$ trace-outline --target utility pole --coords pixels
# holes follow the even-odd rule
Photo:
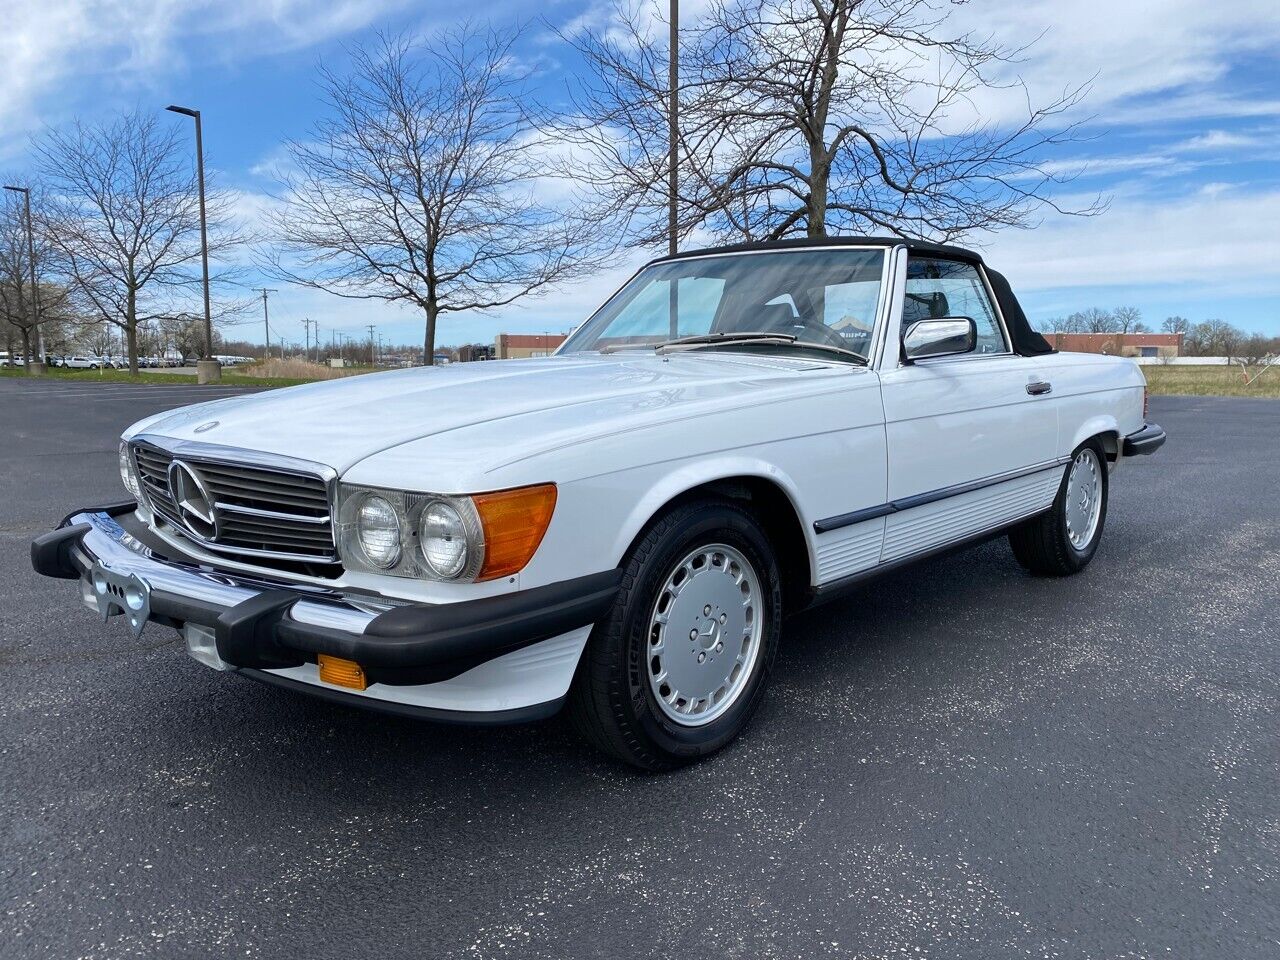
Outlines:
[[[310,322],[309,318],[303,318],[304,330],[304,359],[309,360],[310,358]]]
[[[169,104],[165,110],[193,118],[195,123],[199,209],[200,213],[202,267],[203,271],[204,327],[205,336],[203,360],[205,364],[204,371],[197,363],[198,381],[202,383],[221,381],[221,366],[213,367],[213,342],[212,337],[206,208],[202,137],[202,118],[199,110]]]
[[[6,185],[4,189],[23,194],[25,206],[25,225],[27,237],[28,254],[33,312],[32,317],[32,329],[33,341],[34,357],[23,358],[27,363],[28,374],[40,375],[45,372],[40,329],[40,305],[35,260],[33,233],[30,202],[30,188]]]
[[[257,291],[261,292],[262,296],[264,319],[264,359],[270,359],[269,340],[268,294],[272,292],[279,292],[274,288],[253,288]],[[282,357],[283,359],[283,339],[281,342]]]
[[[376,366],[376,359],[374,351],[375,342],[374,338],[375,334],[375,324],[368,324],[367,327],[369,334],[369,348],[371,365]]]

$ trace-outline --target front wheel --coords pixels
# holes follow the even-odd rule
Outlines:
[[[1089,563],[1098,547],[1106,520],[1109,480],[1104,454],[1095,441],[1088,441],[1076,450],[1061,482],[1058,493],[1050,510],[1021,524],[1009,532],[1009,540],[1017,561],[1031,573],[1044,576],[1063,576],[1078,572]]]
[[[570,695],[569,714],[583,737],[607,753],[645,770],[667,769],[705,756],[723,747],[743,729],[758,704],[779,641],[782,605],[779,570],[770,545],[751,513],[732,502],[706,501],[677,507],[647,529],[624,564],[622,587],[611,611],[593,630]]]

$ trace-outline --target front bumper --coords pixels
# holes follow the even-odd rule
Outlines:
[[[1142,429],[1126,436],[1123,441],[1123,455],[1127,457],[1137,455],[1148,455],[1153,453],[1163,445],[1167,439],[1165,431],[1159,425],[1152,423],[1145,423]]]
[[[350,700],[357,698],[342,689],[307,682],[318,653],[359,662],[372,691],[440,684],[528,647],[587,628],[607,611],[616,595],[622,572],[612,570],[518,592],[451,604],[390,604],[382,598],[347,595],[328,589],[224,572],[186,560],[166,558],[124,528],[118,518],[133,511],[132,502],[72,513],[58,528],[33,540],[30,553],[35,571],[50,577],[81,580],[86,602],[92,597],[95,571],[108,571],[114,582],[135,577],[146,583],[149,601],[145,619],[182,630],[191,649],[193,632],[209,638],[209,665],[243,670],[257,678],[293,686],[310,686]],[[381,699],[407,701],[393,692]]]

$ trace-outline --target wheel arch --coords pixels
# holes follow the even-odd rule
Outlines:
[[[640,499],[623,526],[616,550],[617,563],[621,564],[651,525],[672,509],[684,503],[704,498],[719,499],[742,505],[752,512],[775,551],[779,567],[783,571],[784,609],[793,611],[805,605],[809,597],[815,561],[813,543],[807,534],[796,488],[789,477],[772,466],[754,461],[740,461],[716,466],[687,467],[666,476]]]
[[[1120,429],[1114,416],[1104,415],[1090,418],[1077,429],[1067,452],[1073,452],[1089,439],[1098,439],[1109,462],[1114,463],[1118,460],[1120,453]]]

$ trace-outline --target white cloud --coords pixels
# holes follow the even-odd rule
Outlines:
[[[196,47],[200,62],[226,62],[304,48],[368,25],[389,10],[406,5],[408,0],[131,0],[8,0],[0,40],[0,144],[30,133],[46,101],[58,93],[60,103],[70,99],[68,87],[79,84],[99,97],[115,88],[153,82],[156,77],[170,76],[184,65],[184,51]]]
[[[1115,120],[1109,110],[1129,100],[1151,94],[1195,89],[1175,105],[1167,101],[1149,109],[1148,120],[1173,120],[1230,113],[1274,113],[1280,104],[1224,97],[1215,87],[1242,56],[1273,51],[1280,43],[1280,18],[1276,17],[1274,0],[1234,0],[1228,3],[1205,3],[1201,0],[1145,0],[1139,3],[1110,0],[995,0],[963,7],[960,16],[979,33],[992,32],[1000,39],[1015,46],[1041,36],[1017,71],[1025,78],[1035,95],[1044,98],[1096,75],[1086,109],[1100,114],[1103,123]],[[1004,105],[1016,109],[1019,100],[1011,96]]]
[[[1204,134],[1193,137],[1177,145],[1174,149],[1185,151],[1201,151],[1230,149],[1251,146],[1264,142],[1264,138],[1254,134],[1238,133],[1219,130],[1211,130]]]
[[[1030,290],[1069,287],[1210,285],[1215,286],[1280,286],[1280,263],[1272,225],[1280,218],[1280,190],[1246,191],[1219,184],[1180,198],[1146,199],[1118,198],[1107,212],[1095,218],[1060,218],[1028,231],[1007,231],[983,246],[988,260],[997,269],[1008,274],[1016,290]]]

